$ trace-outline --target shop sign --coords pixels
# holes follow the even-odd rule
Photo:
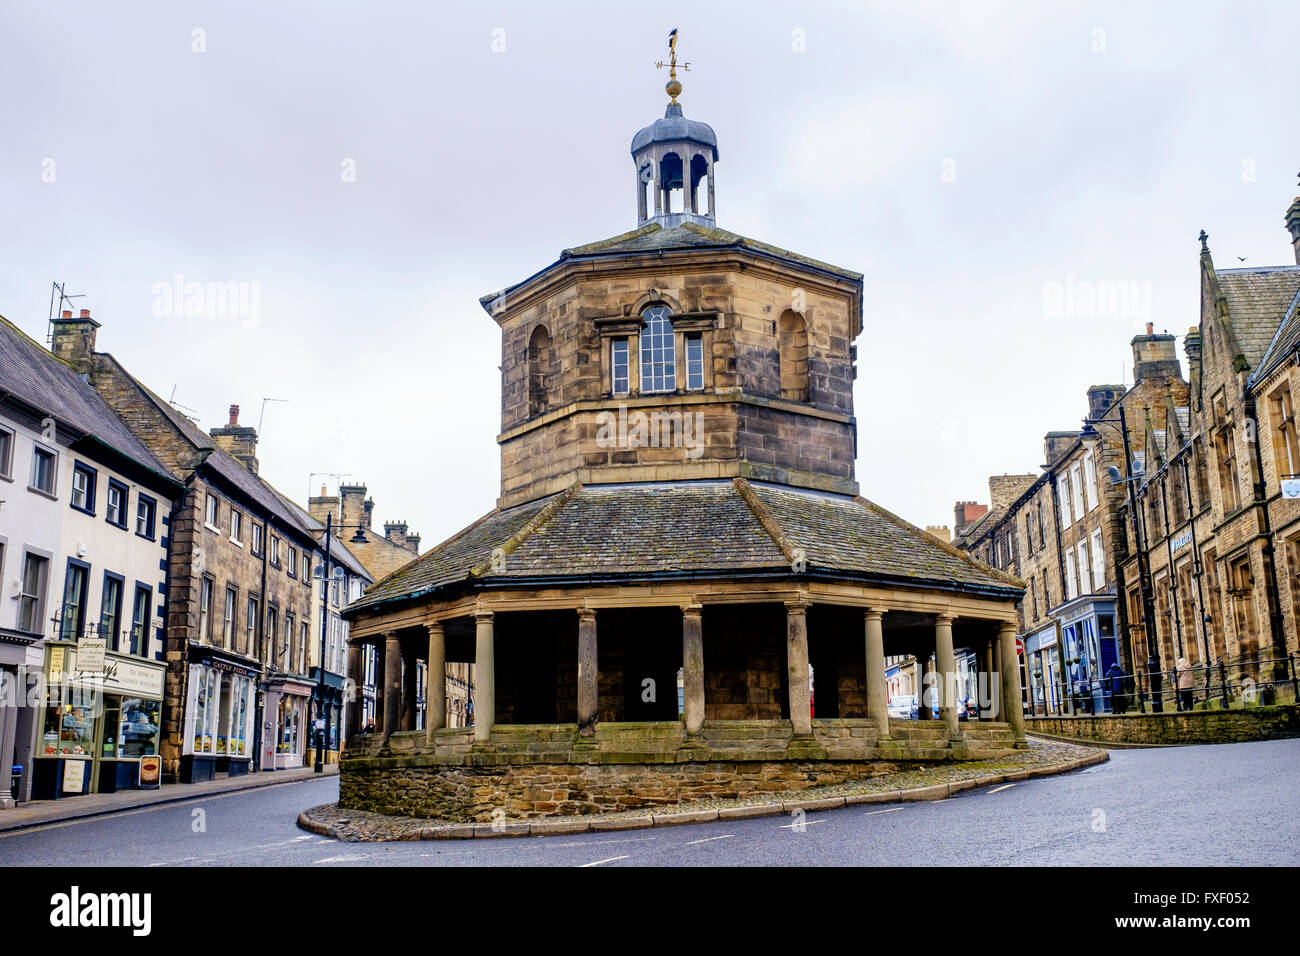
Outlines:
[[[1187,545],[1191,543],[1193,535],[1190,528],[1172,540],[1170,546],[1172,551],[1176,552]]]
[[[49,649],[49,657],[50,665],[49,670],[52,680],[60,680],[64,671],[65,651],[64,647],[60,646],[54,646]]]
[[[139,784],[141,788],[153,789],[158,787],[160,782],[161,758],[156,755],[147,755],[140,758],[139,769]]]
[[[79,643],[76,649],[76,671],[83,674],[103,675],[105,671],[106,659],[106,642],[101,638],[86,638]]]
[[[82,680],[83,684],[101,688],[106,692],[159,699],[163,697],[165,667],[116,655],[109,654],[104,657],[104,662],[99,673]],[[81,663],[81,650],[73,651],[73,669],[78,671]]]
[[[213,657],[204,663],[214,669],[227,672],[246,677],[253,678],[258,677],[258,671],[217,658]]]
[[[76,759],[64,761],[63,785],[61,790],[65,793],[75,793],[79,794],[84,790],[86,764],[90,761]]]

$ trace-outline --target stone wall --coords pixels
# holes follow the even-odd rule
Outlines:
[[[499,807],[513,820],[557,814],[595,813],[719,798],[752,797],[875,776],[931,762],[988,759],[1014,752],[1010,726],[994,722],[962,723],[959,738],[950,741],[946,725],[938,721],[891,721],[891,739],[880,741],[875,721],[851,718],[814,720],[814,741],[794,740],[789,720],[709,720],[698,738],[688,738],[680,721],[597,723],[594,738],[579,738],[576,724],[495,725],[489,743],[475,743],[472,730],[439,730],[431,747],[424,731],[395,733],[384,747],[381,737],[361,735],[350,739],[340,767],[340,807],[461,822],[488,821]]]
[[[1300,705],[1278,705],[1236,710],[1214,710],[1156,714],[1133,714],[1098,716],[1066,716],[1025,718],[1026,731],[1106,743],[1129,744],[1210,744],[1300,737]]]

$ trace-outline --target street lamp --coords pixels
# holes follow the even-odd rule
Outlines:
[[[1150,677],[1154,712],[1162,712],[1160,661],[1160,651],[1158,637],[1155,632],[1154,601],[1147,550],[1142,533],[1140,517],[1138,513],[1134,483],[1143,477],[1143,468],[1132,456],[1124,406],[1118,403],[1119,427],[1123,442],[1126,466],[1129,471],[1128,477],[1121,478],[1117,469],[1112,466],[1107,470],[1114,484],[1127,483],[1130,514],[1137,551],[1140,589],[1143,606],[1143,622],[1148,652],[1148,671]],[[1093,426],[1100,424],[1116,427],[1115,423],[1103,418],[1089,419],[1085,418],[1082,439],[1091,449],[1101,438]],[[1117,584],[1122,585],[1117,563]]]
[[[320,574],[313,574],[322,581],[322,622],[318,668],[316,739],[314,773],[323,773],[325,741],[329,717],[329,704],[326,698],[325,675],[325,660],[329,615],[329,589],[333,581],[344,577],[344,569],[338,566],[336,576],[330,569],[332,559],[331,550],[334,527],[331,512],[327,516],[325,542],[325,560],[320,569]],[[340,531],[355,528],[356,532],[351,539],[351,543],[363,544],[369,542],[364,533],[365,525],[338,525]]]

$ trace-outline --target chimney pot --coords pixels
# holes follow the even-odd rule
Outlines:
[[[71,318],[73,314],[71,310],[62,310],[61,317],[66,319]]]
[[[229,408],[229,425],[234,426],[238,425],[238,418],[240,410],[240,405],[232,404]]]
[[[1153,323],[1149,322],[1146,325],[1146,333],[1148,336],[1153,335]]]
[[[80,309],[80,318],[89,318],[91,315],[90,309]]]

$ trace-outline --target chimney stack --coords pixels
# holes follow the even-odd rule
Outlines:
[[[79,317],[74,318],[72,310],[63,310],[60,317],[52,322],[51,353],[70,365],[81,375],[88,375],[91,369],[96,345],[96,331],[101,325],[92,319],[89,309],[81,309]]]
[[[407,530],[408,526],[405,521],[393,521],[384,523],[384,531],[386,539],[404,549],[408,548],[407,539]]]
[[[1134,383],[1145,381],[1181,378],[1181,369],[1176,349],[1175,336],[1168,334],[1154,334],[1152,323],[1147,323],[1145,335],[1135,336],[1131,341],[1134,359]]]
[[[1300,266],[1300,197],[1296,197],[1286,214],[1286,226],[1292,238],[1296,264]]]
[[[990,476],[989,485],[991,505],[993,509],[1005,509],[1015,502],[1037,480],[1037,476],[1030,474],[1024,475],[1012,475]]]
[[[1079,438],[1081,433],[1077,431],[1054,431],[1046,433],[1044,440],[1045,465],[1052,466]]]
[[[367,488],[365,484],[340,484],[339,489],[339,496],[341,500],[341,522],[352,531],[359,527],[369,530],[371,526],[370,521],[371,508],[367,506],[366,498]]]
[[[209,433],[218,447],[232,456],[254,474],[258,474],[258,461],[256,457],[257,434],[255,429],[237,424],[240,407],[232,404],[229,408],[229,425],[210,429]]]
[[[1087,389],[1088,407],[1088,418],[1102,418],[1118,398],[1124,395],[1126,388],[1122,385],[1092,385]]]
[[[959,534],[973,522],[988,512],[988,507],[973,501],[957,501],[954,508],[954,533]]]
[[[339,521],[339,496],[328,496],[326,486],[322,484],[320,496],[308,498],[308,512],[314,519],[322,524],[326,523],[328,517],[332,515],[335,521]]]

